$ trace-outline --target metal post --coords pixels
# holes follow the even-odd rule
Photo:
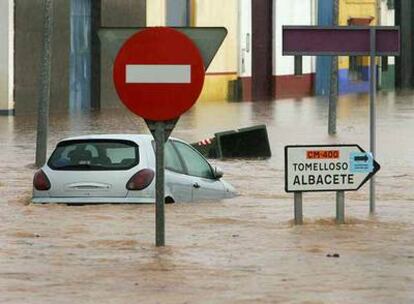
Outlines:
[[[374,28],[371,28],[370,31],[370,150],[372,154],[373,158],[375,158],[376,150],[376,61],[376,32]],[[375,213],[375,176],[373,176],[370,181],[370,195],[369,193],[370,201],[370,213],[371,215]]]
[[[153,135],[155,142],[156,174],[155,172],[156,184],[155,194],[156,198],[155,210],[156,234],[156,246],[165,246],[165,214],[164,210],[165,200],[165,191],[164,187],[165,183],[164,152],[164,146],[176,124],[179,119],[174,119],[169,121],[156,121],[146,120],[147,125]]]
[[[338,56],[331,56],[331,69],[330,76],[329,97],[328,120],[328,135],[335,135],[337,131],[336,132],[337,120],[337,112],[338,90]],[[339,5],[338,0],[334,0],[333,9],[333,25],[336,26],[338,25],[338,21]]]
[[[343,191],[337,191],[336,194],[336,223],[339,224],[344,224],[345,222],[345,192]]]
[[[51,42],[53,34],[53,0],[43,0],[43,34],[42,55],[40,69],[39,94],[38,105],[37,137],[36,144],[36,156],[35,162],[38,167],[42,166],[46,162],[47,150],[47,142],[49,119],[50,88],[51,58]]]
[[[164,187],[164,155],[165,133],[165,127],[164,122],[157,122],[155,128],[154,137],[156,144],[156,150],[155,154],[156,158],[156,219],[156,246],[165,246],[165,221],[164,206],[165,202]]]
[[[303,223],[303,211],[302,196],[302,192],[294,192],[294,217],[295,225],[302,225]]]

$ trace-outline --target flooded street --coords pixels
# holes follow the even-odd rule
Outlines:
[[[349,96],[340,98],[338,108],[338,136],[327,136],[327,100],[322,98],[287,99],[273,102],[241,103],[214,102],[200,103],[181,118],[173,135],[191,143],[212,136],[216,132],[262,124],[267,125],[273,157],[267,160],[238,160],[212,161],[225,171],[224,178],[235,186],[241,196],[225,201],[166,205],[166,248],[154,248],[154,205],[100,205],[96,206],[30,205],[34,158],[36,118],[31,116],[0,117],[1,162],[0,197],[0,303],[304,303],[308,304],[343,303],[414,303],[414,149],[414,95],[398,96],[386,93],[378,96],[377,161],[383,166],[377,175],[377,216],[369,217],[368,185],[357,192],[346,192],[346,225],[335,225],[335,193],[304,193],[305,226],[293,226],[293,195],[284,192],[284,146],[291,144],[358,144],[365,149],[369,149],[368,96]],[[123,110],[68,116],[54,113],[51,118],[49,154],[59,139],[70,136],[94,133],[149,133],[142,120]]]

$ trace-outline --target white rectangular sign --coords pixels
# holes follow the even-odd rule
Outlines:
[[[126,67],[126,82],[131,84],[136,83],[148,83],[146,84],[155,83],[191,83],[191,65],[182,65],[160,64],[127,64]]]
[[[285,191],[290,192],[332,191],[356,191],[375,174],[379,170],[380,166],[373,159],[371,154],[366,152],[357,145],[313,145],[309,146],[285,146]]]

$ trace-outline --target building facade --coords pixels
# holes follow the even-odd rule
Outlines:
[[[99,29],[109,27],[182,26],[223,26],[227,28],[228,35],[206,73],[205,85],[200,97],[200,101],[219,102],[230,100],[259,100],[316,95],[325,95],[329,93],[330,57],[310,57],[296,58],[282,55],[282,25],[332,25],[334,0],[122,0],[54,0],[54,18],[52,48],[51,95],[51,111],[81,111],[87,109],[121,107],[112,82],[112,56],[100,43],[98,36]],[[36,112],[38,98],[39,68],[43,28],[42,1],[5,0],[0,2],[0,42],[7,47],[0,48],[0,114],[28,114]],[[402,25],[402,56],[395,61],[393,57],[377,59],[379,84],[382,89],[394,89],[394,82],[403,87],[414,85],[414,69],[412,63],[414,6],[410,0],[339,0],[339,24],[344,26],[357,25]],[[341,94],[368,92],[369,62],[368,57],[339,57],[339,90]]]

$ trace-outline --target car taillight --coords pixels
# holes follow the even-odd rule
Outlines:
[[[34,189],[42,191],[49,190],[51,186],[50,182],[47,176],[44,172],[43,170],[39,170],[35,173],[34,177],[33,182]]]
[[[154,171],[150,169],[142,169],[133,176],[130,179],[126,185],[127,190],[142,190],[149,186],[154,178]]]

